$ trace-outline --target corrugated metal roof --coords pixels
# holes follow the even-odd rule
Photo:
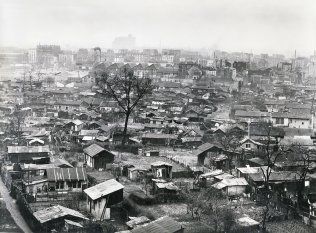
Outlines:
[[[84,215],[79,212],[75,210],[70,209],[63,206],[58,205],[37,211],[33,213],[34,217],[41,223],[43,223],[66,216],[70,215],[75,217],[88,220]]]
[[[182,226],[176,221],[170,217],[169,216],[166,216],[159,218],[156,220],[147,224],[140,226],[130,231],[133,233],[174,233],[182,229]]]
[[[91,199],[95,200],[112,193],[124,188],[124,186],[120,183],[115,180],[116,179],[110,179],[112,180],[108,180],[96,185],[86,189],[84,191]]]
[[[78,167],[74,168],[52,168],[45,170],[47,171],[47,175],[48,181],[83,181],[81,180],[86,181],[87,179],[86,169],[82,167]]]

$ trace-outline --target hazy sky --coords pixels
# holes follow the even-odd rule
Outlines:
[[[0,46],[35,47],[38,43],[45,44],[59,44],[63,47],[92,47],[96,46],[105,47],[110,47],[115,36],[123,36],[131,33],[136,37],[137,45],[145,47],[153,46],[159,48],[168,47],[199,48],[203,47],[231,51],[239,51],[259,53],[264,52],[294,54],[294,48],[300,55],[310,55],[316,48],[316,0],[179,0],[0,0]]]

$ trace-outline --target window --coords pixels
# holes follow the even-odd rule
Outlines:
[[[246,143],[246,148],[251,148],[251,144],[250,143]]]
[[[64,189],[64,182],[57,182],[56,185],[56,189]]]
[[[276,118],[276,124],[284,124],[284,118]]]

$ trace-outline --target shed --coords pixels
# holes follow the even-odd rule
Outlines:
[[[85,160],[88,166],[91,167],[98,169],[106,169],[109,164],[113,163],[115,155],[109,151],[100,146],[96,144],[93,144],[88,147],[84,149],[85,156]]]
[[[84,192],[87,196],[87,204],[89,212],[97,219],[99,220],[108,219],[110,218],[110,206],[118,203],[122,201],[123,199],[123,192],[124,186],[120,183],[115,180],[116,179],[110,179],[112,180],[108,180],[96,185],[84,190]]]
[[[233,178],[231,179],[224,179],[221,181],[211,186],[214,187],[214,188],[222,190],[226,195],[231,196],[237,196],[242,194],[245,192],[247,185],[248,187],[248,182],[244,179],[246,178]]]
[[[76,192],[81,192],[84,187],[86,187],[87,183],[87,178],[86,169],[82,167],[77,167],[75,168],[51,168],[46,170],[47,174],[48,184],[48,189],[51,190],[62,191],[64,190]]]
[[[8,146],[8,159],[13,163],[49,163],[49,155],[50,157],[51,152],[48,146]]]
[[[145,177],[145,175],[149,170],[150,169],[143,166],[134,166],[132,167],[127,168],[128,172],[128,178],[131,180],[136,181],[142,178],[143,177]]]
[[[57,205],[50,207],[34,212],[33,215],[38,222],[42,228],[49,230],[54,229],[59,230],[64,227],[65,223],[65,219],[69,220],[73,222],[75,221],[79,221],[88,220],[88,218],[84,216],[84,215],[77,211],[60,205]]]
[[[167,179],[171,179],[172,177],[172,165],[166,162],[160,161],[158,161],[151,164],[151,168],[155,178]]]

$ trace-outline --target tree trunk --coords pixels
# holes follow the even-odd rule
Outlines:
[[[302,199],[303,201],[303,192],[305,187],[304,186],[305,184],[304,183],[305,177],[304,180],[299,182],[298,188],[297,191],[297,205],[296,207],[298,212],[300,212],[300,203]]]
[[[269,200],[265,200],[267,201],[266,206],[264,212],[262,224],[262,228],[263,232],[266,232],[266,223],[269,210]]]
[[[124,146],[127,140],[127,130],[128,122],[130,114],[130,112],[126,112],[125,117],[125,121],[123,133],[122,144],[122,146]]]

